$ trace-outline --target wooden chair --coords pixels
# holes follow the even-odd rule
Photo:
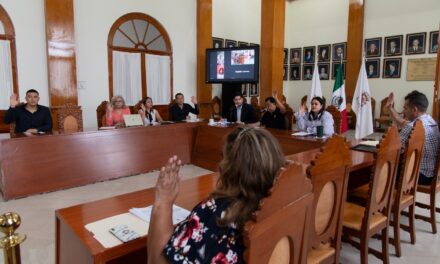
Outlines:
[[[375,124],[379,124],[376,127],[376,131],[380,132],[384,131],[384,128],[381,126],[384,125],[390,126],[392,123],[392,122],[389,111],[388,110],[385,106],[387,102],[388,98],[389,97],[387,97],[382,100],[381,101],[380,116],[379,118],[375,118]]]
[[[292,107],[291,108],[289,104],[287,104],[287,101],[285,95],[282,95],[282,97],[281,101],[283,104],[286,110],[285,114],[286,120],[286,126],[288,130],[291,130],[292,128],[294,116],[294,111]]]
[[[218,120],[222,118],[221,107],[221,99],[217,96],[215,96],[212,100],[212,115],[211,115],[213,119]]]
[[[251,104],[253,107],[255,112],[256,120],[261,120],[261,110],[262,110],[259,104],[258,97],[256,96],[251,96]]]
[[[399,165],[396,188],[394,192],[392,209],[393,217],[391,224],[393,226],[394,236],[391,242],[395,247],[396,256],[401,257],[400,232],[400,228],[410,233],[411,244],[415,244],[416,239],[415,228],[415,208],[417,184],[425,139],[425,130],[421,121],[416,121],[413,129],[410,135]],[[364,185],[356,189],[349,194],[353,197],[366,200],[368,196],[368,185]],[[400,215],[403,214],[409,217],[409,227],[400,222]],[[409,213],[404,212],[405,208],[409,208]]]
[[[67,133],[83,132],[83,124],[82,111],[80,106],[75,105],[67,103],[58,108],[57,115],[58,130],[60,134]]]
[[[439,149],[434,173],[434,177],[432,181],[431,185],[418,185],[417,192],[428,194],[430,198],[429,204],[422,203],[420,202],[416,202],[416,206],[424,209],[428,209],[430,212],[430,216],[421,215],[419,214],[415,214],[415,218],[428,222],[431,224],[432,231],[433,235],[437,233],[436,213],[440,213],[440,208],[436,207],[436,194],[440,192],[440,148]]]
[[[395,127],[390,127],[378,146],[377,152],[374,154],[375,158],[375,162],[372,169],[372,174],[370,179],[366,207],[349,202],[345,202],[343,226],[343,240],[360,249],[361,254],[360,263],[364,264],[368,263],[368,254],[369,252],[381,259],[385,263],[389,263],[388,242],[389,239],[388,234],[389,222],[392,204],[392,194],[394,187],[401,146],[399,135]],[[382,246],[382,252],[369,248],[369,238],[379,233],[381,234]],[[352,239],[353,236],[359,238],[360,243]]]
[[[17,123],[13,122],[9,124],[9,128],[10,138],[16,138],[17,136],[16,131],[15,133],[16,124]]]
[[[333,117],[334,123],[334,132],[337,134],[341,134],[342,130],[342,115],[339,111],[336,106],[332,105],[329,105],[326,109],[326,111],[330,113]]]
[[[245,263],[259,263],[288,264],[305,263],[306,259],[307,231],[309,228],[313,198],[311,181],[307,178],[301,165],[293,163],[283,170],[270,192],[270,196],[262,200],[260,209],[255,214],[255,220],[250,220],[245,224],[244,241],[246,248],[244,253]]]
[[[341,240],[343,210],[343,206],[346,199],[349,169],[351,162],[351,154],[347,146],[343,137],[335,136],[328,140],[325,146],[314,162],[308,168],[307,173],[312,182],[314,195],[313,208],[309,233],[309,237],[307,263],[339,263]]]
[[[97,114],[97,120],[98,128],[103,127],[101,126],[106,126],[105,121],[105,117],[106,109],[108,102],[109,101],[102,101],[100,105],[98,106],[96,110]]]

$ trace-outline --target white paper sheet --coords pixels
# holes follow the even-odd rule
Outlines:
[[[302,132],[298,132],[291,134],[294,136],[306,136],[311,135],[314,133]]]
[[[138,217],[144,221],[148,223],[150,222],[152,207],[153,206],[147,206],[149,207],[139,208],[133,208],[129,210],[129,212]],[[173,210],[172,217],[173,215],[173,220],[172,220],[174,225],[180,222],[185,219],[190,213],[190,211],[175,205],[173,205]]]
[[[379,144],[379,141],[369,140],[367,141],[363,141],[358,144],[363,145],[375,147]]]

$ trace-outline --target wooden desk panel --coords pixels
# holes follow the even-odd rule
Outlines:
[[[161,167],[172,154],[177,154],[183,163],[190,163],[198,123],[179,124],[149,127],[140,127],[82,133],[43,136],[26,138],[17,138],[0,141],[0,161],[2,172],[0,184],[0,189],[5,200],[15,198],[87,184],[147,172]]]
[[[116,260],[121,257],[126,256],[141,250],[146,251],[146,236],[109,249],[103,247],[84,226],[89,223],[119,214],[126,213],[131,207],[145,207],[152,204],[154,200],[154,188],[144,190],[84,204],[62,209],[56,211],[56,232],[57,236],[56,251],[56,263],[66,264],[81,263],[85,264],[92,263],[120,263]],[[208,197],[209,193],[214,189],[217,179],[217,174],[213,173],[207,175],[181,182],[179,194],[176,201],[177,205],[190,210],[197,204],[204,199]],[[129,263],[146,263],[146,259],[135,258],[135,260],[131,259]]]
[[[206,125],[202,125],[198,128],[192,160],[192,163],[197,166],[205,168],[213,171],[217,171],[219,163],[222,157],[222,151],[226,135],[236,127],[214,127]],[[319,149],[326,142],[323,140],[310,137],[296,137],[291,135],[291,131],[286,130],[268,129],[278,140],[282,148],[285,155],[290,155],[313,149]]]

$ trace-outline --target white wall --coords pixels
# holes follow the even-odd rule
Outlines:
[[[348,17],[348,0],[329,0],[325,1],[315,0],[298,0],[293,2],[287,2],[286,9],[286,15],[285,48],[291,48],[329,44],[346,41]],[[367,0],[365,5],[364,38],[382,37],[403,34],[406,41],[406,34],[422,32],[427,32],[427,41],[429,41],[429,31],[438,30],[440,19],[440,1],[436,0],[411,1],[391,0]],[[412,90],[416,89],[426,94],[430,103],[428,111],[431,114],[434,81],[406,81],[406,74],[407,60],[415,58],[435,57],[435,54],[426,54],[420,55],[402,56],[402,70],[400,79],[368,79],[372,95],[376,100],[376,115],[380,114],[380,100],[387,96],[391,91],[395,91],[397,109],[403,105],[403,97]],[[293,104],[295,111],[298,107],[301,97],[309,92],[311,81],[284,81],[284,88],[289,104]],[[330,98],[334,82],[333,80],[321,81],[325,97]],[[383,53],[380,64],[383,68]]]
[[[173,68],[174,92],[183,92],[188,98],[196,93],[196,0],[127,0],[123,1],[113,0],[74,0],[75,36],[77,60],[77,80],[84,83],[85,89],[78,89],[78,100],[83,110],[84,128],[96,128],[96,108],[102,100],[108,100],[109,94],[107,44],[108,33],[113,23],[121,16],[130,12],[143,12],[153,17],[161,23],[167,31],[170,37],[173,49]],[[34,88],[40,91],[41,103],[47,105],[49,101],[47,74],[44,11],[44,0],[27,1],[21,0],[0,0],[0,4],[2,4],[11,17],[15,27],[17,44],[17,57],[20,94],[23,95],[27,89]]]
[[[298,0],[286,3],[285,34],[285,48],[301,48],[309,46],[314,46],[344,42],[347,40],[348,14],[349,0],[328,0],[324,1],[318,0]],[[283,91],[286,96],[288,102],[296,112],[299,107],[301,99],[304,95],[308,94],[311,86],[311,81],[283,81]],[[323,96],[330,100],[334,83],[333,79],[321,81]]]
[[[261,0],[212,0],[212,31],[213,37],[215,37],[258,44],[260,43],[261,13]],[[217,96],[221,97],[221,84],[212,84],[213,90],[212,97]]]

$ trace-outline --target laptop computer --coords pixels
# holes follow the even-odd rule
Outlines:
[[[143,126],[144,125],[140,114],[131,114],[129,115],[123,115],[123,116],[125,123],[126,127],[141,126]]]

